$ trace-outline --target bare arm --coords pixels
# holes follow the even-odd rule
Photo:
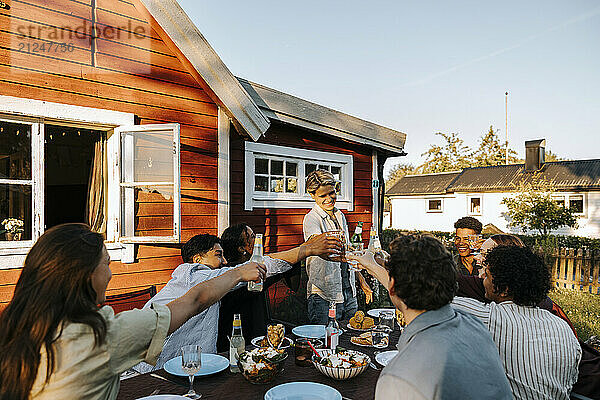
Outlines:
[[[386,269],[377,262],[373,253],[369,251],[365,251],[363,255],[358,256],[350,254],[347,255],[348,260],[349,259],[358,261],[358,265],[367,271],[371,275],[374,277],[387,289],[389,285],[389,275]]]
[[[201,312],[219,300],[241,281],[254,281],[265,278],[266,270],[264,266],[256,263],[248,263],[207,281],[198,284],[189,290],[182,296],[174,300],[167,304],[171,313],[171,320],[168,334],[170,334],[178,328],[191,317]]]
[[[318,235],[314,235],[301,245],[292,249],[285,251],[269,254],[270,257],[280,259],[289,263],[290,264],[294,264],[310,256],[327,256],[331,254],[339,254],[341,251],[341,246],[339,240],[324,233]]]

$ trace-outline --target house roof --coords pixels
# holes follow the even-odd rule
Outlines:
[[[446,193],[447,187],[460,175],[461,171],[459,171],[434,174],[412,175],[407,175],[401,178],[396,184],[386,191],[386,195],[411,195],[434,194],[442,194]]]
[[[269,128],[270,122],[262,112],[252,98],[233,75],[188,16],[180,6],[176,0],[139,0],[146,9],[139,9],[149,20],[154,22],[153,27],[163,38],[172,51],[181,56],[189,63],[190,71],[196,80],[219,106],[223,107],[238,129],[256,140]]]
[[[404,133],[387,128],[320,105],[238,77],[239,81],[259,107],[263,113],[273,120],[306,128],[344,139],[384,149],[395,155],[402,155],[406,138]]]
[[[458,192],[503,192],[514,191],[522,183],[531,182],[534,178],[543,179],[552,184],[555,190],[562,191],[600,190],[600,159],[586,160],[546,162],[540,170],[534,173],[525,171],[525,164],[520,164],[473,168],[468,168],[461,171],[450,173],[405,176],[395,185],[387,191],[387,195],[402,195],[435,194]],[[448,179],[454,173],[454,179]]]

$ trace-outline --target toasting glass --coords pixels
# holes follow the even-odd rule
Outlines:
[[[201,356],[202,350],[201,346],[197,345],[188,345],[181,347],[182,365],[182,370],[188,374],[190,383],[189,390],[184,396],[193,399],[197,399],[201,398],[201,394],[196,393],[193,386],[194,376],[201,368]]]

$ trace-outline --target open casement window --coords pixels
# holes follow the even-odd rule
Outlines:
[[[165,243],[180,242],[181,233],[180,156],[180,135],[179,124],[158,124],[116,128],[115,133],[119,135],[120,157],[118,172],[120,185],[119,195],[121,211],[119,221],[119,241],[125,243]]]

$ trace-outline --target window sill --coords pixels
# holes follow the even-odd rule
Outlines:
[[[253,199],[250,207],[246,207],[246,211],[250,211],[254,209],[264,208],[297,209],[308,209],[312,208],[316,203],[312,200],[307,199],[305,200],[285,200],[263,199]],[[335,205],[338,209],[350,211],[353,211],[353,203],[350,201],[342,201],[338,200]]]
[[[20,241],[18,245],[9,247],[5,246],[5,242],[0,242],[0,270],[7,269],[13,269],[22,268],[26,257],[29,251],[33,245],[33,241]],[[122,259],[122,253],[125,248],[124,245],[118,242],[104,242],[109,253],[111,261],[118,261]]]

